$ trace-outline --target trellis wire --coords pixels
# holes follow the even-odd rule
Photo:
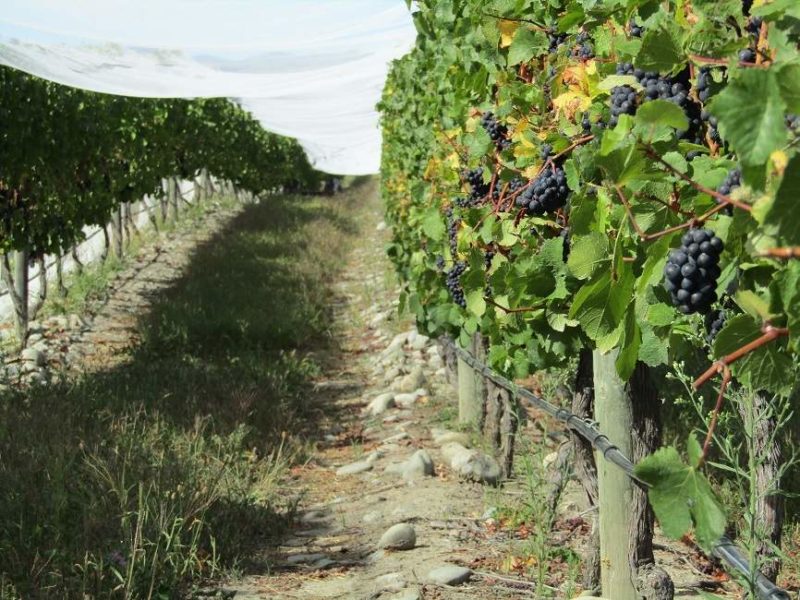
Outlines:
[[[485,378],[567,425],[573,431],[589,442],[597,450],[601,453],[604,459],[618,467],[641,487],[648,488],[647,484],[635,476],[633,462],[604,434],[589,420],[582,418],[563,408],[556,406],[498,374],[484,363],[449,339],[445,338],[444,342],[470,367]],[[752,574],[749,562],[740,549],[728,536],[723,535],[714,545],[711,553],[750,583]],[[760,571],[755,574],[756,592],[760,600],[790,600],[790,595],[766,578]]]

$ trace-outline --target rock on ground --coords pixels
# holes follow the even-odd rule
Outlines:
[[[416,533],[414,527],[406,523],[399,523],[389,528],[381,537],[378,543],[378,547],[382,549],[397,550],[409,550],[415,547],[416,541]]]

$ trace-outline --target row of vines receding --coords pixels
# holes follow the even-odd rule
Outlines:
[[[394,236],[389,252],[407,286],[402,302],[428,333],[454,335],[465,347],[476,333],[487,341],[487,360],[500,372],[520,379],[539,369],[569,365],[583,351],[614,354],[617,375],[625,382],[642,366],[658,377],[661,397],[699,396],[700,409],[667,405],[662,409],[696,431],[685,440],[686,462],[671,447],[658,450],[639,464],[638,474],[651,485],[650,500],[665,532],[677,538],[689,533],[708,550],[726,529],[726,516],[703,471],[720,465],[731,443],[723,416],[729,396],[747,394],[772,400],[774,423],[784,423],[787,438],[793,426],[783,409],[797,391],[800,340],[800,114],[800,4],[794,0],[548,0],[420,0],[414,17],[419,34],[414,51],[393,65],[380,107],[384,137],[382,184]],[[768,430],[769,445],[787,443]],[[788,463],[775,468],[775,479],[789,471]],[[720,467],[710,477],[716,481],[727,476]]]

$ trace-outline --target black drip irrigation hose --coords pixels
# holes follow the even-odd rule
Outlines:
[[[445,343],[456,352],[459,358],[482,376],[565,424],[573,431],[589,442],[596,450],[600,452],[605,460],[617,466],[639,485],[647,489],[648,485],[635,476],[633,463],[618,447],[589,420],[582,418],[567,410],[556,406],[498,374],[471,354],[447,338],[442,338]],[[753,576],[749,562],[740,549],[728,536],[723,535],[714,545],[711,553],[727,565],[729,571],[734,571],[749,583]],[[760,600],[791,600],[789,593],[775,585],[760,572],[756,572],[755,577],[756,592]]]

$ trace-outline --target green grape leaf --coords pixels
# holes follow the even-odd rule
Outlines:
[[[742,383],[754,389],[761,389],[778,394],[786,394],[791,391],[794,381],[794,365],[792,359],[784,350],[786,340],[776,339],[745,355],[730,365],[731,373]],[[726,356],[758,338],[762,335],[760,324],[750,315],[741,314],[730,318],[714,340],[713,351],[715,358]]]
[[[627,310],[622,331],[622,335],[620,341],[620,350],[615,364],[618,375],[623,381],[627,381],[633,372],[637,362],[639,350],[641,343],[641,333],[636,318],[635,310],[631,307]]]
[[[637,67],[647,71],[659,71],[664,72],[673,70],[674,67],[683,63],[684,58],[681,46],[681,32],[677,25],[669,21],[664,21],[659,27],[647,29],[642,40],[642,45],[636,60]]]
[[[608,246],[608,238],[604,235],[598,232],[593,232],[588,235],[580,238],[574,243],[571,249],[567,264],[570,271],[577,279],[588,279],[605,263],[610,261]]]
[[[466,307],[469,312],[478,317],[482,316],[486,310],[486,303],[484,298],[484,294],[482,290],[473,290],[466,295]]]
[[[786,245],[800,244],[800,229],[797,225],[797,204],[800,197],[800,155],[795,155],[788,164],[782,181],[774,200],[765,218],[765,224],[774,226],[777,234]]]
[[[786,107],[782,99],[775,73],[766,69],[744,69],[710,102],[710,112],[718,118],[719,130],[745,165],[762,165],[767,161],[771,153],[785,144],[787,137],[784,115]]]
[[[532,58],[546,49],[546,38],[541,34],[528,29],[524,27],[519,27],[516,32],[509,48],[508,59],[508,64],[511,66],[530,61]]]
[[[614,332],[620,324],[631,299],[634,278],[629,269],[620,272],[618,281],[612,281],[610,271],[605,271],[600,273],[589,283],[585,285],[577,292],[569,313],[570,318],[575,318],[580,322],[583,329],[590,339],[597,340]]]
[[[635,468],[635,475],[649,485],[648,497],[664,534],[673,539],[679,539],[688,533],[693,527],[697,541],[702,548],[709,550],[718,539],[724,534],[726,523],[725,511],[716,497],[706,477],[700,472],[684,463],[675,447],[664,447],[642,460]]]
[[[655,100],[645,103],[637,109],[635,120],[638,125],[665,125],[683,131],[687,130],[689,126],[688,119],[684,112],[680,107],[673,103],[665,100]]]
[[[422,221],[422,229],[426,236],[433,240],[438,241],[443,240],[446,230],[446,228],[442,216],[436,208],[433,208],[427,211]]]

